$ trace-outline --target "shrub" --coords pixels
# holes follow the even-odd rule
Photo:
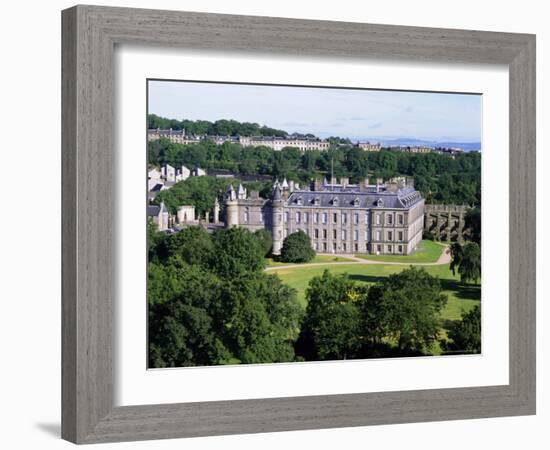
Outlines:
[[[284,239],[281,251],[281,262],[302,263],[310,261],[314,258],[316,253],[312,248],[310,238],[302,230],[291,234]]]

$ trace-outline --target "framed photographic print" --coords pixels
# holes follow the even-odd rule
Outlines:
[[[80,443],[200,436],[531,414],[535,413],[535,38],[531,35],[84,6],[63,10],[63,438]]]

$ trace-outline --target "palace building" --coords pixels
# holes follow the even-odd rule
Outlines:
[[[280,254],[284,238],[290,234],[301,230],[310,237],[313,248],[320,253],[347,254],[356,253],[409,255],[421,241],[424,223],[424,200],[408,178],[395,178],[384,184],[379,178],[372,186],[366,180],[359,184],[350,184],[347,178],[342,177],[338,184],[334,178],[329,182],[316,180],[308,189],[300,189],[299,185],[285,180],[281,183],[275,182],[270,199],[262,199],[255,190],[249,194],[240,184],[236,192],[232,185],[226,195],[225,227],[239,226],[250,230],[267,229],[273,237],[273,254]]]

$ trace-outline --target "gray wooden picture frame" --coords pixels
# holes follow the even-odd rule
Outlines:
[[[76,6],[62,12],[62,408],[62,438],[77,443],[86,443],[281,431],[535,414],[535,45],[534,35],[320,21],[88,6]],[[311,55],[329,58],[378,58],[419,61],[503,64],[509,67],[510,206],[509,351],[509,384],[497,386],[261,399],[115,407],[113,401],[113,321],[114,283],[113,164],[115,150],[113,142],[113,55],[116,44],[141,44],[202,50],[219,50],[284,55]]]

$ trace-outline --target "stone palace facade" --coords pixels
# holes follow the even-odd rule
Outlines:
[[[345,254],[357,253],[409,255],[421,241],[424,224],[424,200],[407,179],[399,178],[384,183],[379,180],[371,186],[367,180],[359,184],[349,184],[348,178],[342,178],[338,184],[334,178],[329,182],[316,180],[308,189],[301,189],[296,183],[275,182],[270,199],[262,199],[256,191],[249,193],[240,185],[236,191],[232,185],[226,195],[226,227],[240,226],[250,230],[267,229],[273,237],[273,254],[280,254],[284,238],[290,234],[302,230],[310,237],[313,248],[320,253]]]

